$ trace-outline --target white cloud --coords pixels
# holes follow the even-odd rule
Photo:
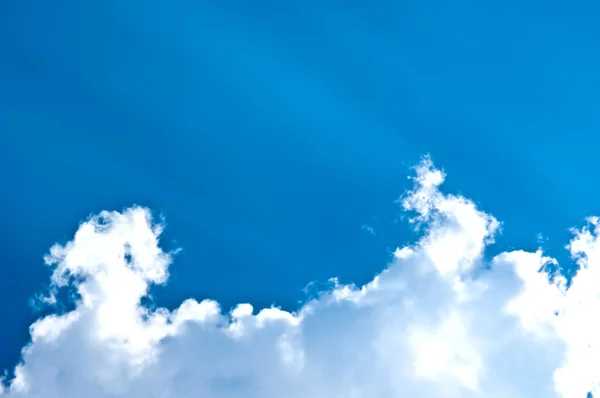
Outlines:
[[[249,304],[241,304],[229,314],[223,314],[217,302],[186,300],[176,311],[150,310],[139,304],[151,284],[167,282],[171,255],[159,249],[160,225],[153,224],[148,211],[138,207],[121,212],[104,212],[82,224],[71,243],[53,246],[45,261],[55,268],[51,281],[55,289],[66,286],[76,289],[80,297],[73,312],[42,318],[31,326],[31,343],[23,349],[22,362],[15,371],[16,377],[0,394],[9,398],[202,397],[286,398],[325,397],[332,398],[445,397],[554,397],[585,398],[589,391],[600,393],[600,321],[600,251],[598,219],[590,219],[588,226],[577,232],[568,247],[581,268],[568,290],[561,275],[548,275],[546,265],[554,261],[539,251],[501,253],[483,268],[483,252],[498,231],[499,223],[464,197],[441,194],[439,188],[445,176],[426,158],[416,169],[415,188],[404,196],[402,206],[415,214],[414,223],[425,228],[422,239],[396,251],[393,262],[370,283],[361,287],[342,285],[334,280],[334,287],[292,314],[272,307],[256,313]]]

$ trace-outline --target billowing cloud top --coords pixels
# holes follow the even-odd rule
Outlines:
[[[554,397],[585,398],[590,393],[600,393],[600,323],[595,318],[600,311],[600,254],[598,220],[590,217],[588,226],[576,232],[568,247],[580,268],[568,288],[563,276],[549,273],[554,260],[538,252],[514,251],[500,254],[487,263],[482,254],[497,232],[500,223],[464,198],[439,192],[445,176],[426,159],[416,168],[415,187],[403,197],[403,207],[414,215],[413,222],[423,227],[423,236],[417,243],[397,250],[390,265],[367,285],[360,287],[337,284],[293,313],[271,308],[255,312],[250,304],[240,304],[229,314],[224,314],[216,301],[187,299],[175,311],[146,309],[140,302],[152,284],[167,282],[171,254],[159,248],[160,225],[153,223],[148,210],[137,207],[121,212],[104,212],[82,224],[71,243],[53,246],[45,260],[53,269],[50,296],[60,287],[75,289],[78,297],[74,311],[44,317],[30,326],[31,343],[23,349],[22,361],[0,394],[8,398],[203,397],[285,398],[494,397]]]

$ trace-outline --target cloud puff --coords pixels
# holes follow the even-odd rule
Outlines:
[[[54,268],[49,303],[57,288],[73,288],[77,295],[75,310],[42,318],[30,326],[31,342],[22,352],[22,361],[0,395],[12,398],[199,397],[290,398],[323,397],[334,398],[445,397],[552,397],[585,398],[589,392],[600,393],[600,324],[595,317],[600,313],[600,251],[598,218],[590,218],[587,226],[575,232],[568,248],[580,267],[569,287],[561,274],[552,274],[554,260],[539,252],[516,251],[503,253],[486,262],[483,255],[500,227],[498,221],[464,197],[443,194],[439,189],[445,175],[426,158],[416,169],[414,189],[403,196],[402,206],[415,217],[410,221],[424,231],[419,242],[397,249],[392,262],[372,282],[360,287],[333,283],[333,287],[301,307],[295,314],[269,307],[256,313],[250,304],[240,304],[227,315],[215,301],[187,299],[175,311],[147,309],[140,303],[152,284],[166,283],[172,256],[159,248],[160,224],[153,223],[148,209],[137,207],[121,212],[104,212],[83,223],[70,243],[53,246],[44,261]]]

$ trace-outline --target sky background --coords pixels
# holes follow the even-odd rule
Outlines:
[[[133,0],[95,2],[22,0],[0,4],[0,303],[0,368],[12,368],[28,338],[28,325],[40,315],[30,308],[30,299],[44,287],[50,273],[41,259],[54,242],[67,242],[88,214],[139,204],[167,217],[164,247],[184,249],[175,259],[168,287],[153,289],[155,305],[174,307],[187,297],[216,299],[226,307],[242,302],[295,309],[307,284],[337,276],[344,282],[364,283],[385,266],[393,249],[415,239],[394,202],[408,186],[409,169],[427,152],[449,175],[444,189],[466,195],[505,224],[495,249],[535,249],[541,233],[548,253],[566,262],[567,228],[580,224],[585,216],[600,213],[595,163],[600,142],[600,67],[598,11],[590,2],[516,2],[452,1],[388,2],[222,2]]]

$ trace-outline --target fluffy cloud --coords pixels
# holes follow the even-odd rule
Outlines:
[[[600,323],[595,318],[600,312],[600,263],[599,221],[592,217],[586,227],[575,232],[568,248],[580,267],[569,287],[561,274],[551,274],[555,261],[539,252],[514,251],[500,254],[486,263],[483,254],[500,227],[497,219],[477,209],[473,202],[460,196],[446,195],[439,190],[445,176],[426,159],[415,169],[414,189],[403,196],[402,206],[415,217],[410,221],[424,231],[420,241],[396,250],[393,261],[372,281],[363,287],[335,284],[292,314],[273,307],[256,312],[250,304],[240,304],[227,315],[215,301],[187,299],[176,311],[146,309],[140,302],[152,284],[166,283],[172,255],[159,248],[160,224],[153,223],[148,210],[137,207],[121,212],[104,212],[82,224],[71,242],[52,247],[45,261],[54,268],[48,303],[58,288],[74,289],[78,297],[73,311],[40,319],[30,327],[31,343],[22,351],[22,361],[0,395],[12,398],[198,397],[291,398],[321,397],[336,398],[443,397],[552,397],[585,398],[589,392],[600,393]]]

